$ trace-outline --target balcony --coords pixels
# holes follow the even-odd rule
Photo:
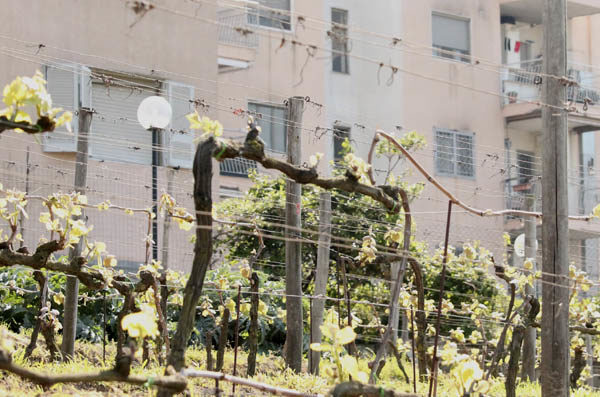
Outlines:
[[[226,159],[220,163],[220,174],[224,176],[230,176],[248,178],[249,172],[256,169],[257,165],[255,161],[242,158],[235,158],[231,159]]]
[[[219,24],[218,31],[218,39],[219,43],[246,48],[258,48],[258,37],[256,34],[252,33],[254,26],[249,23],[249,18],[252,18],[248,11],[235,8],[223,8],[218,11],[217,16]]]
[[[501,16],[506,17],[512,17],[524,22],[531,24],[542,24],[543,0],[500,0],[500,6]],[[567,0],[567,10],[568,18],[584,16],[600,13],[600,3],[596,0]]]
[[[218,65],[219,73],[242,70],[250,67],[251,62],[255,60],[257,50],[259,43],[259,38],[255,32],[255,27],[250,22],[252,18],[251,11],[247,8],[240,7],[234,8],[229,8],[221,7],[217,13],[217,17],[219,22],[218,29]]]
[[[540,101],[542,82],[542,59],[534,59],[536,60],[522,62],[512,65],[507,65],[503,72],[502,79],[502,92],[504,96],[504,105],[514,104],[519,102]],[[588,66],[568,63],[568,77],[578,82],[581,87],[569,87],[567,93],[567,101],[576,103],[592,105],[600,103],[600,92],[594,88],[589,88],[595,80],[594,71]]]
[[[569,215],[586,215],[590,213],[593,206],[590,206],[591,193],[595,193],[595,189],[591,189],[587,182],[571,177],[568,184],[569,198]],[[509,209],[527,211],[526,198],[530,194],[531,182],[523,182],[523,178],[515,178],[505,179],[505,186],[506,208]],[[596,222],[590,222],[575,220],[569,220],[569,239],[576,240],[596,239],[600,238],[600,225]],[[524,219],[517,216],[509,215],[504,218],[504,227],[507,232],[514,234],[521,234],[524,230]],[[539,212],[542,210],[542,203],[541,186],[538,182],[536,185],[535,204],[535,210]],[[541,229],[538,229],[538,235],[541,235]],[[539,227],[542,221],[538,221]]]

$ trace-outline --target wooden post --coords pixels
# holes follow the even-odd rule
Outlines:
[[[63,328],[63,337],[61,349],[64,358],[69,359],[73,358],[76,335],[76,330],[78,311],[78,297],[79,281],[77,277],[73,276],[67,276],[65,292]],[[89,131],[92,119],[93,111],[87,108],[80,108],[78,118],[77,150],[76,157],[74,186],[76,191],[81,194],[85,194],[87,172]],[[71,249],[69,253],[70,260],[75,257],[80,256],[82,249],[82,241],[81,241]],[[81,218],[83,214],[77,218]]]
[[[30,192],[30,175],[31,171],[30,154],[30,148],[31,147],[27,146],[26,159],[26,165],[25,188],[25,192],[28,196]],[[20,247],[24,247],[25,237],[25,223],[26,219],[24,214],[22,211],[19,216],[20,216],[20,230],[21,238]]]
[[[391,341],[396,345],[398,337],[398,328],[400,316],[400,308],[398,304],[390,314],[389,318],[389,322],[392,324],[393,330],[390,337]],[[395,279],[395,275],[397,275],[400,269],[401,264],[399,261],[391,262],[390,269],[390,280],[391,278],[390,290],[394,289],[396,283]],[[402,279],[400,282],[402,283]]]
[[[239,330],[240,312],[241,290],[241,285],[238,285],[238,289],[236,305],[236,317],[235,326],[234,341],[235,339],[234,346],[234,357],[233,376],[237,376],[237,359],[238,355],[239,337]],[[233,384],[232,389],[232,394],[235,395],[236,384]]]
[[[212,331],[208,331],[205,336],[205,344],[206,352],[207,356],[206,365],[208,371],[212,371],[213,369],[213,358],[212,351],[213,333]]]
[[[250,315],[250,325],[248,341],[249,346],[249,350],[247,362],[247,376],[251,377],[255,375],[258,344],[258,327],[259,291],[259,279],[257,273],[253,272],[250,279],[250,290],[251,294],[250,298],[251,302]]]
[[[346,299],[347,317],[347,325],[353,328],[352,323],[352,315],[351,311],[350,294],[346,274],[346,268],[348,260],[344,258],[341,261],[341,273],[344,292],[344,298]],[[346,346],[348,353],[358,358],[358,350],[356,346],[355,341],[353,341]],[[338,315],[341,316],[341,313]]]
[[[287,322],[286,357],[286,365],[297,373],[301,372],[302,362],[303,327],[302,290],[301,243],[297,241],[289,241],[289,239],[298,239],[301,234],[298,230],[301,226],[301,185],[295,182],[286,181],[286,230],[285,235],[286,239],[285,248],[286,270],[286,318]],[[289,164],[299,165],[301,161],[301,123],[304,106],[304,97],[290,97],[287,103],[287,160]]]
[[[569,392],[568,374],[569,368],[569,330],[568,247],[568,222],[567,140],[568,130],[565,106],[566,96],[566,87],[562,81],[548,76],[567,76],[566,26],[566,0],[545,0],[543,14],[544,36],[542,101],[550,106],[542,106],[543,146],[542,212],[543,216],[542,233],[542,281],[542,317],[541,338],[542,342],[541,363],[541,381],[542,397],[559,397],[568,396]]]
[[[449,234],[451,218],[452,206],[453,202],[449,201],[448,206],[447,219],[445,235],[444,250],[442,262],[442,268],[440,278],[440,287],[435,330],[435,335],[433,351],[431,376],[429,386],[429,397],[433,396],[437,396],[437,379],[438,361],[439,359],[437,354],[441,320],[441,313],[447,268],[448,247],[449,241]]]
[[[522,371],[521,379],[528,379],[531,383],[535,381],[536,347],[537,332],[535,327],[529,326],[525,329],[523,338]],[[527,217],[525,220],[525,260],[531,259],[533,263],[532,273],[536,272],[537,243],[536,232],[536,225],[537,221],[535,217]],[[526,211],[535,211],[535,190],[532,186],[531,194],[526,197]],[[535,287],[525,285],[525,295],[531,295],[536,296]]]
[[[227,343],[228,337],[228,331],[230,312],[228,308],[225,308],[223,312],[221,323],[221,330],[219,339],[219,343],[217,353],[217,358],[216,371],[218,372],[222,371],[223,366],[224,362],[224,358],[225,348]]]
[[[311,330],[313,337],[313,343],[320,343],[322,336],[320,327],[323,321],[327,281],[329,272],[330,258],[331,224],[331,194],[325,191],[320,193],[319,218],[319,239],[317,255],[317,263],[314,288],[314,295],[318,297],[324,297],[313,299],[312,307]],[[314,374],[318,374],[319,368],[320,352],[312,351],[311,349],[310,372]]]

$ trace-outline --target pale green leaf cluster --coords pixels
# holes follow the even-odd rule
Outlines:
[[[223,127],[221,123],[217,120],[213,120],[205,116],[200,116],[196,110],[195,112],[188,114],[186,117],[190,123],[190,129],[198,129],[204,131],[200,138],[202,139],[206,138],[210,136],[216,137],[220,137],[223,132]]]
[[[0,111],[0,116],[4,116],[8,120],[14,122],[27,122],[30,126],[34,124],[31,115],[24,109],[29,106],[33,106],[36,110],[38,118],[47,117],[54,126],[59,126],[65,124],[69,130],[72,117],[72,113],[59,108],[52,107],[52,99],[46,89],[46,83],[41,72],[37,71],[32,77],[18,77],[4,87],[3,92],[3,102],[7,107]],[[20,129],[16,129],[17,132],[24,132]],[[57,115],[62,112],[60,116]]]

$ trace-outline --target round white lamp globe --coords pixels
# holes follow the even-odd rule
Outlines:
[[[144,99],[140,104],[137,111],[137,115],[138,121],[144,129],[157,128],[165,128],[170,123],[172,115],[172,109],[170,104],[164,97],[158,96],[151,96]]]

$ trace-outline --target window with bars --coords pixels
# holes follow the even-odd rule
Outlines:
[[[277,106],[266,104],[250,102],[248,105],[248,110],[257,116],[255,118],[261,129],[260,137],[265,143],[265,147],[270,150],[277,152],[284,153],[286,150],[287,137],[285,116],[285,108]]]
[[[435,129],[435,154],[436,172],[441,175],[473,178],[475,175],[473,142],[474,134],[466,132],[461,132],[443,129]]]
[[[331,32],[332,50],[332,70],[336,72],[348,74],[349,73],[348,50],[348,31],[347,27],[348,21],[348,11],[342,9],[332,8],[331,12],[332,26]]]
[[[291,30],[291,0],[259,0],[255,2],[261,7],[254,7],[251,5],[248,6],[248,23],[271,28],[285,30]]]
[[[519,184],[524,184],[529,182],[534,175],[534,157],[533,153],[524,151],[517,151],[518,180]]]
[[[451,59],[463,62],[470,62],[468,55],[470,55],[470,23],[469,19],[437,13],[432,13],[432,45],[434,48],[433,55],[441,57]]]
[[[249,172],[256,169],[257,165],[255,161],[242,158],[235,158],[231,159],[225,159],[219,163],[220,169],[220,174],[225,176],[248,177]]]

